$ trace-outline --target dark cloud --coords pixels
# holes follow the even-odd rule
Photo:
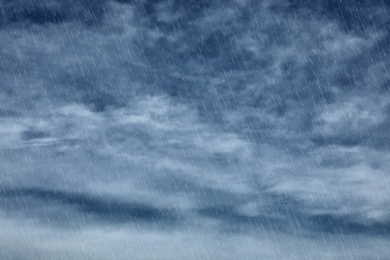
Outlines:
[[[54,207],[58,204],[65,212],[60,213],[67,216],[67,207],[73,209],[82,215],[89,216],[96,221],[102,221],[112,223],[120,223],[136,221],[156,222],[156,223],[164,221],[173,222],[177,219],[177,215],[172,211],[168,209],[161,209],[139,203],[126,202],[111,198],[79,193],[49,190],[45,190],[38,188],[20,188],[11,190],[2,189],[0,197],[6,200],[2,206],[6,205],[7,210],[11,212],[18,209],[23,211],[28,210],[31,203],[28,199],[32,199],[38,202],[39,208],[36,212],[38,219],[50,218],[49,212],[45,209]]]
[[[199,209],[198,212],[201,216],[222,220],[225,222],[218,228],[223,232],[241,232],[248,229],[259,228],[269,230],[277,230],[286,233],[293,233],[300,230],[312,236],[322,236],[327,233],[334,234],[352,235],[357,234],[372,236],[380,236],[384,238],[389,236],[390,228],[389,223],[375,222],[377,223],[361,223],[354,221],[352,217],[331,215],[328,214],[322,215],[307,216],[301,211],[302,207],[293,209],[295,205],[289,204],[284,206],[288,208],[287,213],[282,210],[276,212],[278,216],[274,217],[270,214],[261,214],[258,216],[249,216],[238,213],[236,209],[228,206],[215,206]],[[275,203],[274,207],[283,206]]]
[[[36,139],[44,138],[50,136],[49,134],[41,131],[36,131],[31,129],[22,132],[22,139],[26,141],[28,141]]]
[[[376,26],[383,27],[383,22],[382,17],[375,17],[368,15],[367,10],[371,10],[379,7],[380,8],[387,3],[384,1],[378,1],[374,3],[368,3],[365,1],[357,0],[345,2],[346,1],[336,0],[314,1],[307,2],[299,0],[289,0],[285,6],[289,9],[298,10],[303,10],[308,11],[316,15],[321,15],[329,19],[335,19],[340,23],[345,30],[354,30],[355,32],[359,32],[371,26]]]
[[[387,237],[390,233],[390,227],[389,223],[368,223],[368,224],[356,222],[347,217],[342,217],[330,215],[318,215],[314,216],[310,216],[307,223],[313,228],[329,233],[336,233],[348,235],[353,234],[364,234],[376,236],[376,235],[385,236]]]
[[[0,5],[1,9],[1,23],[3,26],[17,23],[34,24],[44,25],[45,24],[57,24],[66,22],[77,21],[84,23],[86,25],[93,25],[99,23],[104,16],[105,10],[105,1],[81,0],[72,1],[74,0],[58,1],[54,0],[46,1],[32,1],[19,0],[15,1],[5,1]]]
[[[362,144],[363,140],[363,137],[359,136],[355,137],[346,135],[347,136],[338,135],[336,136],[328,136],[326,137],[322,136],[318,136],[311,139],[311,141],[317,145],[340,145],[349,147],[350,146],[356,146]]]

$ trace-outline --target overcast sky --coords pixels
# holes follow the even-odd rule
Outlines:
[[[390,6],[388,1],[293,0],[55,0],[0,0],[0,259],[354,259],[386,259],[390,253]]]

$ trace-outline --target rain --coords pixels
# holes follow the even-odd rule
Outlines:
[[[388,1],[290,0],[0,0],[0,259],[329,259],[388,259],[390,251],[390,6]]]

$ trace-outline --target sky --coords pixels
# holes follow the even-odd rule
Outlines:
[[[388,1],[329,0],[0,0],[0,259],[340,259],[387,259],[390,253],[390,6]]]

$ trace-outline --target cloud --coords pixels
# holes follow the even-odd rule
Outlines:
[[[388,129],[389,125],[388,68],[389,36],[387,30],[389,7],[383,3],[324,1],[305,3],[300,1],[79,1],[5,1],[1,2],[0,35],[2,46],[0,53],[0,216],[5,236],[0,235],[2,258],[55,258],[60,255],[67,258],[103,259],[204,258],[346,258],[387,256],[389,225]],[[21,240],[20,249],[12,245]]]
[[[71,207],[90,222],[92,218],[96,221],[107,221],[111,223],[118,223],[136,221],[154,221],[158,222],[165,221],[175,221],[176,218],[175,213],[165,209],[159,209],[136,203],[117,201],[114,199],[94,197],[79,193],[70,193],[58,191],[45,190],[37,188],[28,188],[26,189],[21,188],[12,190],[3,190],[1,194],[2,199],[6,200],[8,210],[17,209],[23,211],[26,204],[32,205],[36,203],[27,200],[29,199],[42,203],[44,208],[52,209],[54,205],[59,204],[61,208]],[[38,220],[46,219],[50,222],[56,222],[56,215],[53,219],[49,212],[38,212],[36,217]],[[70,222],[74,212],[62,212],[62,215],[67,215]],[[56,224],[60,225],[63,220],[61,217]],[[32,217],[33,213],[30,211],[26,217]]]
[[[106,1],[83,0],[69,1],[70,0],[62,1],[58,1],[54,0],[50,1],[42,1],[40,0],[32,2],[23,0],[18,0],[16,1],[4,1],[0,6],[2,11],[1,22],[1,26],[11,26],[18,23],[23,23],[28,25],[33,24],[43,25],[50,24],[58,24],[75,21],[82,22],[86,25],[92,25],[98,23],[104,15],[104,8]]]

